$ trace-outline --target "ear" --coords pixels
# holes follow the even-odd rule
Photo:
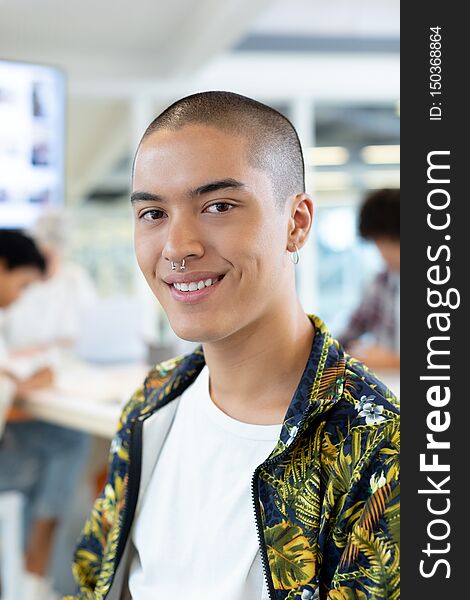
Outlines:
[[[292,253],[295,249],[295,246],[300,249],[305,243],[308,237],[312,224],[314,208],[313,199],[306,193],[304,192],[294,197],[291,204],[290,213],[288,235],[288,245],[287,250]]]

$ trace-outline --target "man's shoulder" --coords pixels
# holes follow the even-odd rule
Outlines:
[[[151,368],[146,377],[143,383],[136,391],[128,401],[125,406],[122,413],[121,421],[127,421],[131,414],[134,418],[137,414],[145,414],[149,408],[153,407],[155,396],[167,386],[177,370],[187,357],[183,355],[174,357],[161,362]]]
[[[347,414],[347,419],[343,419],[348,435],[357,432],[367,436],[371,435],[378,440],[388,438],[396,441],[399,434],[399,399],[366,365],[346,354],[343,394],[341,400],[344,413]]]
[[[395,440],[399,429],[399,401],[397,397],[378,377],[363,364],[346,354],[342,390],[340,397],[327,420],[326,432],[334,444],[341,444],[357,435],[368,438],[372,436],[377,442],[386,438]]]
[[[347,354],[345,356],[345,384],[344,388],[349,398],[355,401],[361,400],[364,395],[368,396],[373,395],[377,404],[381,405],[395,415],[399,416],[399,399],[391,389],[371,370],[363,363]]]
[[[398,400],[391,390],[372,372],[363,364],[346,355],[342,392],[337,402],[329,413],[322,430],[322,462],[332,499],[341,486],[345,490],[349,489],[353,483],[364,490],[378,478],[382,481],[395,485],[398,480],[400,445],[400,428]]]

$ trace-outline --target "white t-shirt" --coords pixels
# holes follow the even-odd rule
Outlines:
[[[150,600],[171,597],[211,600],[261,600],[264,585],[251,491],[251,479],[256,467],[266,459],[276,444],[282,425],[256,425],[240,422],[228,416],[213,403],[209,394],[209,371],[205,366],[194,383],[182,394],[176,414],[151,478],[132,532],[135,554],[130,568],[129,587],[133,600]]]

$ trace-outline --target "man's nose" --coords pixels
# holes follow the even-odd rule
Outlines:
[[[201,238],[200,233],[194,219],[183,216],[170,218],[167,228],[167,234],[162,253],[163,258],[169,261],[179,262],[190,257],[194,257],[201,258],[204,254],[204,245]]]

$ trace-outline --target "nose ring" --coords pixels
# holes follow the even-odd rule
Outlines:
[[[184,271],[186,267],[185,264],[185,259],[183,258],[180,265],[180,270],[183,271]],[[174,261],[170,261],[171,268],[172,270],[176,270],[176,264]]]

